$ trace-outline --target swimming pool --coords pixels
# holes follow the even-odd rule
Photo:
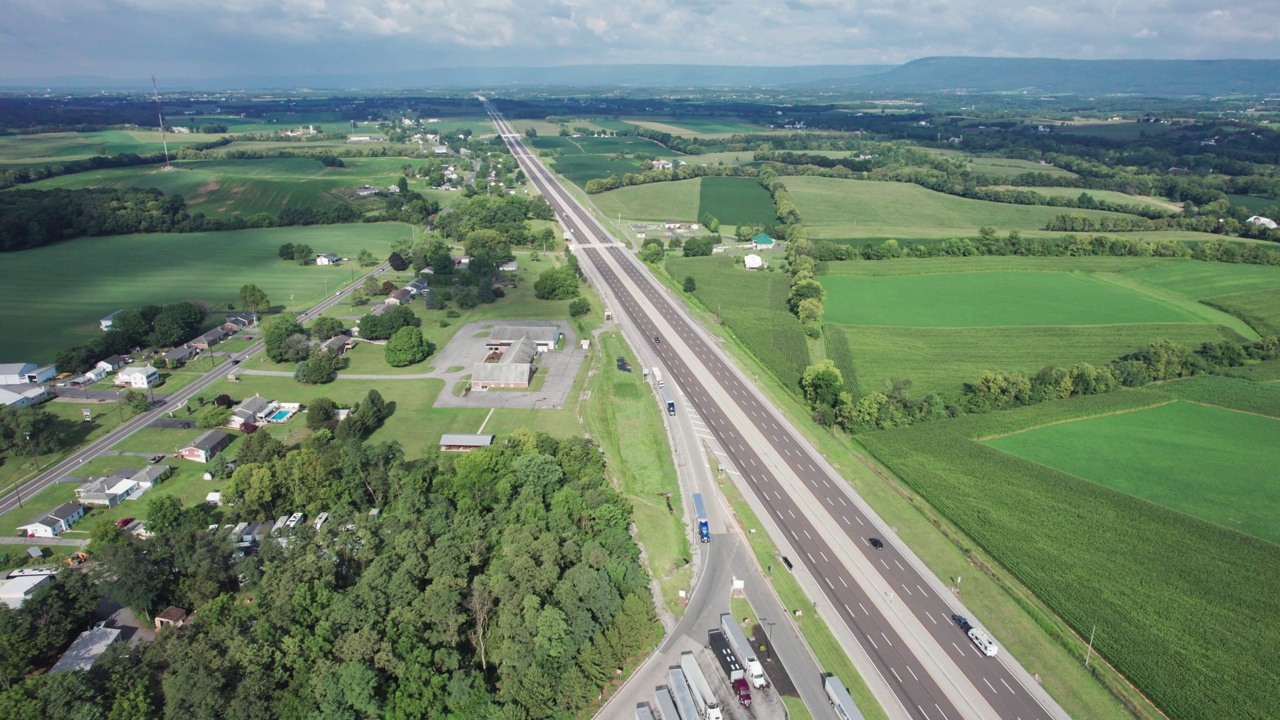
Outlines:
[[[279,423],[287,420],[292,413],[292,411],[283,409],[275,412],[269,419],[270,421]]]

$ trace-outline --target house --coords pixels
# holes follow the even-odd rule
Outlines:
[[[26,374],[26,382],[36,384],[44,383],[53,379],[58,375],[56,365],[44,365]]]
[[[220,430],[209,430],[198,437],[189,445],[179,450],[179,456],[184,459],[202,463],[207,463],[216,455],[228,446],[231,441],[231,436]]]
[[[558,325],[521,325],[517,326],[496,326],[491,330],[486,345],[489,350],[493,350],[511,346],[520,339],[528,339],[533,342],[534,346],[538,352],[545,352],[553,350],[557,347],[561,336],[561,331]]]
[[[136,484],[129,480],[117,482],[118,478],[112,477],[103,477],[90,480],[79,487],[75,490],[78,502],[84,505],[110,508],[115,506],[121,502],[136,488]]]
[[[230,428],[240,430],[247,423],[258,425],[264,424],[269,416],[277,409],[278,405],[256,394],[244,400],[234,407],[228,422]]]
[[[385,301],[387,305],[399,305],[409,303],[413,296],[411,292],[406,288],[401,288],[390,295]]]
[[[198,350],[187,343],[179,347],[176,347],[162,354],[162,358],[168,363],[170,362],[177,363],[184,363],[197,354]]]
[[[318,348],[322,351],[335,353],[340,356],[349,351],[355,345],[354,341],[351,337],[344,335],[338,335],[321,343]]]
[[[18,526],[19,530],[26,532],[28,537],[56,537],[69,528],[84,515],[84,507],[74,502],[68,502],[58,507],[41,517],[34,520],[26,525]]]
[[[12,609],[17,610],[25,600],[31,597],[39,587],[48,583],[53,579],[53,575],[45,574],[39,575],[24,575],[11,578],[0,582],[0,601]]]
[[[143,490],[149,489],[160,482],[172,472],[174,468],[167,465],[150,465],[133,474],[130,478],[133,481]],[[134,499],[142,493],[140,493],[128,499]]]
[[[495,436],[486,434],[445,434],[440,437],[439,446],[440,451],[455,452],[467,452],[478,448],[492,445]]]
[[[773,249],[775,245],[775,240],[765,233],[760,233],[752,238],[753,249],[757,250],[766,249]]]
[[[220,326],[205,333],[189,343],[196,348],[202,350],[206,350],[222,341],[231,334],[225,327]]]
[[[319,266],[324,265],[336,265],[339,261],[339,255],[328,253],[324,253],[322,254],[317,254],[315,264]]]
[[[363,185],[357,188],[356,192],[359,197],[364,197],[376,194],[378,191],[377,187],[367,185]]]
[[[38,366],[34,363],[8,363],[6,364],[0,364],[0,385],[14,385],[27,383],[26,376],[36,370]]]
[[[753,253],[754,254],[749,254],[744,257],[744,264],[747,270],[758,270],[765,266],[762,257]]]
[[[502,351],[496,362],[479,363],[473,366],[471,390],[486,390],[493,387],[504,388],[527,388],[535,371],[532,362],[537,353],[537,347],[532,340],[522,337]]]
[[[110,645],[118,640],[122,631],[116,628],[96,627],[81,634],[72,644],[52,668],[49,672],[56,672],[76,670],[89,670],[95,662],[107,649]]]
[[[426,278],[419,276],[410,281],[405,287],[413,296],[418,296],[425,290],[428,288],[428,282]]]
[[[124,358],[118,355],[112,355],[98,362],[94,367],[101,370],[105,373],[109,373],[119,369],[125,366],[127,362]]]
[[[669,170],[673,169],[673,163],[669,160],[657,159],[652,161],[652,169],[657,170]]]
[[[518,262],[513,260],[499,265],[497,269],[502,272],[517,272],[519,268]]]
[[[387,191],[392,194],[397,194],[401,191],[398,185],[392,185],[387,187]]]
[[[1276,221],[1259,215],[1255,215],[1248,218],[1246,222],[1254,225],[1258,225],[1270,229],[1276,229],[1278,225]]]
[[[256,314],[248,312],[227,313],[223,327],[228,329],[231,333],[254,324],[257,320]]]
[[[682,229],[682,224],[676,222],[670,221],[664,222],[664,228],[667,230],[675,230]]]
[[[26,407],[37,404],[48,396],[48,390],[43,386],[37,385],[29,388],[21,389],[0,388],[0,405],[15,407]]]
[[[222,505],[221,492],[216,491],[206,494],[206,503],[217,507]]]
[[[158,369],[150,365],[128,367],[116,375],[114,383],[118,386],[126,386],[138,389],[144,389],[154,387],[160,381]]]
[[[157,631],[165,627],[181,628],[185,623],[187,618],[187,612],[183,609],[174,606],[170,606],[155,616],[154,624]]]
[[[119,309],[100,319],[100,329],[105,332],[112,327],[115,316],[124,311],[124,309]]]

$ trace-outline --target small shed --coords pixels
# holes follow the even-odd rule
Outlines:
[[[441,451],[454,452],[468,452],[475,449],[492,445],[495,436],[490,434],[443,434],[438,445]]]
[[[744,259],[744,265],[747,270],[758,270],[765,266],[762,257],[753,253],[745,256]]]
[[[169,606],[155,617],[154,623],[157,630],[159,630],[163,627],[169,627],[180,628],[185,624],[187,617],[187,613],[184,609],[173,606]]]

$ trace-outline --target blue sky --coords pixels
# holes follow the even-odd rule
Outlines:
[[[995,0],[221,0],[0,0],[0,80],[89,75],[119,78],[162,76],[191,78],[312,73],[363,73],[448,66],[522,66],[618,63],[673,63],[762,65],[898,63],[929,55],[1027,56],[1077,58],[1280,58],[1280,0],[1041,0],[1041,4]]]

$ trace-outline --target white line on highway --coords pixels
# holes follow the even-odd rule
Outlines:
[[[861,602],[858,603],[865,615],[869,615],[869,613]]]
[[[909,665],[908,664],[908,669],[914,679],[919,683],[919,679]]]
[[[891,672],[894,674],[900,684],[901,683],[903,682],[902,679],[899,674],[898,674],[894,668],[890,667]]]
[[[887,569],[889,569],[887,563],[882,559],[880,560],[883,566]]]
[[[937,622],[928,611],[924,611],[925,613],[934,624],[937,624]]]
[[[824,561],[825,562],[830,563],[829,559],[826,557],[824,552],[820,550],[819,554],[823,557]]]
[[[860,517],[856,516],[855,517],[861,526],[865,524]]]
[[[917,587],[920,591],[922,595],[926,595],[927,597],[927,592],[918,584],[917,583]]]
[[[790,515],[793,519],[796,519],[797,517],[794,513],[789,507],[787,510]]]
[[[824,578],[824,579],[830,588],[834,590],[834,586],[831,582],[829,578]]]
[[[849,587],[848,583],[847,583],[843,577],[844,576],[841,576],[841,580],[843,585],[847,588]]]
[[[874,648],[878,650],[878,646],[870,636],[866,636],[868,640],[872,644]]]
[[[954,642],[952,642],[953,647],[957,650],[957,652],[963,656],[965,654],[963,650]]]
[[[891,642],[885,633],[881,632],[882,636],[886,641],[886,642],[889,646],[893,646]]]
[[[895,559],[895,563],[900,569],[901,570],[905,571],[905,569],[897,559]]]
[[[929,716],[925,712],[922,707],[918,705],[917,707],[921,714],[925,719],[925,720],[929,720]]]
[[[806,537],[810,539],[811,540],[813,539],[811,535],[808,533],[807,529],[803,529],[804,534],[805,532]]]
[[[998,692],[984,676],[982,679],[984,683],[988,685],[988,686],[992,691],[993,693],[998,694]]]
[[[906,591],[908,595],[914,595],[906,585],[907,584],[903,584],[902,586],[905,591]]]
[[[1010,692],[1016,694],[1016,692],[1009,686],[1007,682],[1005,682],[1003,678],[1000,678],[1000,680]]]
[[[850,615],[854,615],[851,609],[847,604],[843,604],[843,606]]]
[[[847,505],[847,503],[844,498],[843,496],[837,496],[837,497],[840,501],[842,505]]]
[[[806,551],[806,557],[807,555],[811,562],[816,564],[816,562],[811,554]]]
[[[945,714],[937,704],[935,702],[935,707],[942,716],[943,720],[947,720],[947,716]]]

